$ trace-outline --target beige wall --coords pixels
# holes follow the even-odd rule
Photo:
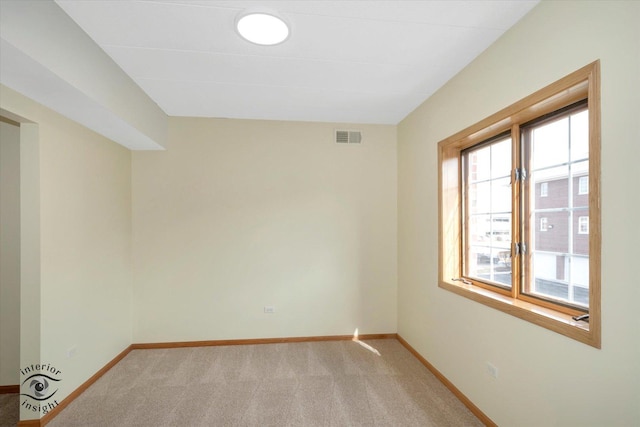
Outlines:
[[[493,420],[504,426],[634,425],[638,420],[640,343],[636,302],[640,296],[632,266],[637,255],[639,194],[634,188],[639,150],[640,2],[544,2],[397,127],[362,125],[363,145],[335,145],[332,130],[351,126],[333,124],[170,118],[169,151],[132,153],[7,88],[0,86],[0,107],[37,123],[37,194],[21,194],[38,205],[38,240],[39,271],[28,289],[32,307],[22,295],[22,346],[29,337],[41,361],[59,366],[63,373],[58,397],[62,399],[132,342],[145,342],[348,334],[359,328],[360,333],[398,332]],[[603,339],[601,351],[437,288],[437,142],[598,58],[602,59]],[[38,325],[25,331],[27,311],[33,308]],[[485,374],[486,361],[499,367],[497,380]],[[263,314],[264,305],[275,305],[276,314]],[[67,350],[76,347],[76,356],[67,358]]]
[[[640,203],[638,184],[640,77],[640,2],[548,2],[544,1],[456,77],[403,121],[398,127],[399,214],[399,275],[398,332],[493,420],[502,426],[636,426],[640,418],[640,341],[639,318],[634,315],[640,295],[635,273],[628,269],[637,263],[640,230],[637,219]],[[438,288],[437,283],[437,142],[598,58],[602,60],[602,325],[602,349],[598,350]],[[487,361],[499,368],[497,380],[485,373]]]
[[[62,371],[60,386],[56,396],[59,402],[131,343],[131,156],[128,150],[2,86],[0,96],[2,108],[37,123],[39,136],[40,291],[39,313],[40,317],[40,360],[21,360],[21,364],[44,362],[55,366]],[[38,306],[26,306],[23,300],[22,314],[38,315]],[[75,356],[68,358],[67,350],[76,347]],[[23,413],[24,418],[38,417],[34,413]],[[23,199],[34,196],[22,194]]]
[[[0,385],[14,385],[19,384],[20,340],[20,167],[20,127],[0,121]]]
[[[355,126],[363,132],[363,145],[339,145],[333,142],[334,128],[351,128],[345,125],[237,120],[171,118],[168,152],[133,152],[133,193],[135,342],[179,341],[352,334],[357,327],[361,333],[384,333],[396,331],[396,130],[394,126]],[[263,306],[275,305],[275,314],[264,314]]]
[[[20,125],[20,263],[20,367],[22,368],[40,359],[41,341],[41,310],[33,307],[40,308],[41,275],[40,214],[40,152],[39,129],[37,124],[25,121],[23,117],[19,117]],[[21,418],[31,418],[34,416],[21,406]],[[4,93],[4,88],[0,87],[0,93]],[[3,113],[14,114],[3,109]]]

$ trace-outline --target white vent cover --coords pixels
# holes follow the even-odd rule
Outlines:
[[[351,130],[335,130],[335,143],[347,143],[360,144],[362,139],[361,131]]]

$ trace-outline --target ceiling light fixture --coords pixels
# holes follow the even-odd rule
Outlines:
[[[260,45],[276,45],[285,41],[290,36],[290,29],[286,22],[281,18],[271,13],[261,12],[253,12],[242,14],[236,22],[236,29],[241,36],[248,41]]]

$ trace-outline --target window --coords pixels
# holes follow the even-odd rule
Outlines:
[[[540,185],[540,197],[547,197],[548,195],[548,183],[546,182],[542,182]]]
[[[544,217],[543,217],[541,218],[540,219],[540,231],[547,231],[548,229],[548,218]]]
[[[587,216],[580,216],[578,219],[578,233],[581,234],[589,234],[589,217]]]
[[[462,155],[465,164],[464,191],[466,222],[464,235],[465,243],[465,274],[471,277],[476,277],[508,287],[511,283],[510,272],[510,261],[508,266],[506,260],[510,260],[511,230],[510,170],[511,150],[511,137],[504,135],[466,151]]]
[[[578,194],[580,195],[584,195],[588,194],[588,189],[589,183],[588,176],[580,176],[578,182]]]
[[[600,240],[599,165],[600,153],[599,110],[599,62],[595,62],[459,133],[439,143],[439,177],[440,242],[439,285],[443,288],[598,348],[600,344]],[[588,313],[588,322],[574,319]],[[589,198],[579,196],[590,193]]]

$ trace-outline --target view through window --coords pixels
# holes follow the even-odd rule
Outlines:
[[[529,295],[548,299],[586,310],[589,296],[589,244],[588,233],[581,232],[580,224],[589,218],[588,188],[582,188],[580,183],[588,182],[589,130],[587,103],[583,102],[568,111],[559,113],[538,123],[523,127],[524,166],[529,172],[524,188],[524,212],[527,217],[545,219],[547,229],[533,232],[525,239],[529,252],[529,262],[525,262],[523,268],[524,275],[523,292]],[[538,188],[546,183],[548,197],[541,197]]]
[[[464,228],[465,252],[463,259],[465,276],[482,280],[502,287],[512,287],[511,257],[512,213],[511,175],[512,167],[511,157],[512,149],[512,139],[508,136],[503,136],[491,141],[473,147],[464,153],[463,158],[465,167],[464,204],[466,224]]]
[[[462,258],[464,277],[509,290],[516,283],[522,294],[544,299],[585,311],[588,307],[589,284],[588,191],[583,184],[588,181],[589,130],[587,102],[580,102],[544,118],[522,126],[520,143],[515,145],[509,133],[482,142],[463,151],[463,237],[465,250]],[[520,254],[522,277],[513,278],[512,257],[516,251]],[[520,229],[520,239],[515,243],[512,237],[514,227]],[[516,216],[512,210],[513,202],[521,206]],[[520,191],[515,191],[514,184],[520,186]],[[521,159],[515,165],[513,159]]]

